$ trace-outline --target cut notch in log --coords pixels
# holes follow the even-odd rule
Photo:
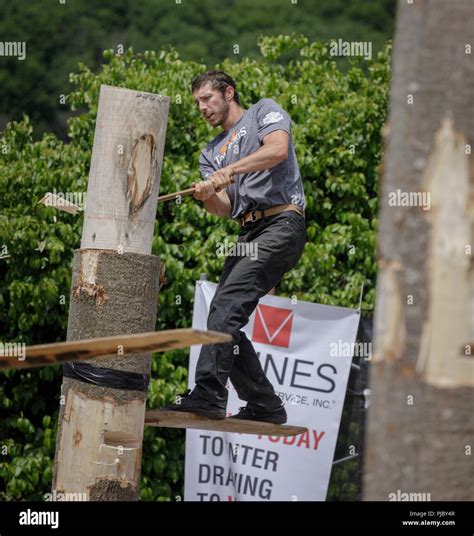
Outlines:
[[[150,195],[156,172],[157,161],[156,160],[156,145],[154,137],[152,133],[147,133],[141,135],[134,143],[127,172],[127,197],[130,203],[129,208],[129,214],[132,219],[141,209]]]

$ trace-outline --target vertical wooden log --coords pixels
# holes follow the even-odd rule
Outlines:
[[[471,252],[474,226],[474,182],[471,150],[474,139],[474,73],[471,48],[474,5],[470,0],[442,1],[399,0],[394,53],[390,121],[386,129],[388,144],[385,156],[380,205],[379,260],[374,337],[374,353],[370,377],[372,395],[366,440],[364,498],[368,500],[473,500],[472,450],[474,363],[465,344],[472,339],[474,274]]]
[[[169,101],[168,97],[102,85],[100,95],[87,193],[87,208],[85,212],[81,249],[110,249],[117,251],[151,254],[151,250],[164,147]]]
[[[81,246],[74,257],[67,340],[152,331],[155,327],[160,268],[159,258],[151,255],[152,242],[169,104],[169,97],[102,85],[100,93]],[[53,482],[53,489],[56,493],[75,494],[77,499],[94,500],[137,500],[139,495],[142,444],[146,398],[146,388],[113,388],[102,379],[90,383],[76,377],[64,377],[63,381]],[[145,384],[151,368],[151,354],[145,353],[123,358],[123,348],[117,348],[117,356],[89,361],[97,378],[103,378],[122,370],[128,377],[143,378]]]

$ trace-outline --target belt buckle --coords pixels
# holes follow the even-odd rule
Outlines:
[[[250,222],[254,222],[257,221],[256,214],[257,211],[253,211],[249,214],[251,215]]]

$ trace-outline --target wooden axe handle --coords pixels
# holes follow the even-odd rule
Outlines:
[[[174,199],[178,197],[179,196],[186,196],[191,195],[194,193],[195,189],[194,187],[191,188],[179,191],[174,193],[163,195],[158,197],[158,202],[160,202]]]
[[[190,188],[173,193],[164,195],[158,197],[158,202],[166,201],[170,200],[175,199],[179,196],[183,197],[184,196],[192,195],[195,191],[195,187],[191,187],[193,188]],[[235,182],[233,178],[231,178],[231,182],[233,183]]]

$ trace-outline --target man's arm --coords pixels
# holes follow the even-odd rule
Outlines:
[[[225,190],[216,191],[208,179],[205,181],[191,184],[197,189],[194,193],[194,198],[203,202],[206,211],[220,217],[225,217],[229,215],[231,211],[231,202]]]
[[[263,138],[261,147],[253,153],[238,161],[216,171],[210,175],[208,179],[199,183],[193,183],[196,187],[195,198],[204,202],[205,209],[211,213],[222,217],[229,216],[231,209],[231,204],[228,196],[223,188],[231,184],[232,175],[270,169],[288,158],[289,134],[283,130],[277,130],[270,133]]]
[[[231,203],[229,198],[225,190],[221,190],[214,195],[206,201],[204,201],[204,206],[207,211],[220,217],[225,217],[230,215],[231,209]]]
[[[231,203],[227,194],[225,191],[216,192],[214,188],[210,187],[207,178],[211,176],[214,172],[213,167],[207,155],[203,152],[202,152],[199,158],[199,164],[201,173],[205,180],[198,182],[193,182],[191,186],[195,187],[194,198],[198,200],[203,201],[204,207],[209,213],[222,217],[229,216],[231,209]]]
[[[197,184],[202,188],[202,200],[208,199],[220,189],[224,188],[230,184],[233,175],[258,171],[269,169],[279,164],[288,157],[289,134],[283,130],[277,130],[266,135],[262,140],[263,144],[260,148],[253,153],[227,166],[216,171],[209,176],[207,180]]]
[[[241,159],[227,167],[233,170],[233,174],[239,174],[271,169],[288,158],[289,136],[287,132],[283,130],[276,130],[266,135],[262,140],[263,144],[257,151]]]

